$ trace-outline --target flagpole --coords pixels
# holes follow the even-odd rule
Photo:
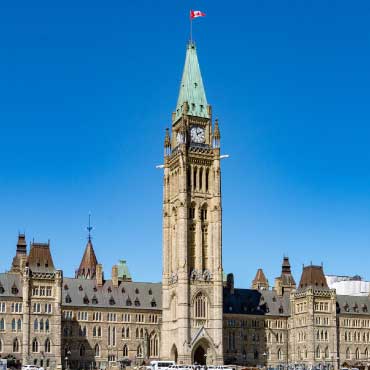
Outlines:
[[[192,44],[192,19],[190,15],[190,41]]]

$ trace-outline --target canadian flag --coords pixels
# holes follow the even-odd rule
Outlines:
[[[201,11],[197,10],[190,10],[190,18],[192,19],[200,17],[204,17],[207,15]]]

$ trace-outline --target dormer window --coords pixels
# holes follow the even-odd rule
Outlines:
[[[98,287],[94,286],[93,291],[96,292],[97,292],[97,288]]]
[[[92,304],[98,304],[98,300],[96,296],[94,295],[92,299]]]
[[[11,289],[12,294],[14,295],[18,294],[19,291],[16,285],[14,283]]]
[[[136,298],[135,301],[135,305],[136,307],[140,306],[140,302],[138,298]]]
[[[112,291],[111,287],[109,286],[107,290],[108,290],[108,293],[111,293]]]
[[[354,312],[358,312],[358,306],[356,302],[355,305],[353,307]]]
[[[347,302],[344,306],[344,310],[347,312],[349,312],[349,306]]]
[[[64,290],[68,290],[68,285],[66,283],[64,286]]]
[[[279,310],[280,315],[281,314],[284,313],[284,310],[282,305],[280,305]]]
[[[133,305],[132,304],[132,302],[130,298],[129,297],[126,301],[126,305],[129,306]]]
[[[157,305],[156,306],[156,301],[153,299],[151,302],[151,307],[156,307]]]
[[[272,299],[273,302],[276,302],[276,298],[275,295]]]
[[[83,289],[82,285],[79,285],[79,289],[78,287],[79,291],[83,291]]]
[[[115,301],[113,297],[111,296],[110,300],[109,301],[110,306],[111,305],[115,305]]]
[[[362,308],[363,312],[368,312],[368,309],[366,304],[363,304]]]
[[[150,288],[148,293],[150,294],[148,295],[152,295],[152,290]]]
[[[0,294],[3,294],[5,291],[2,285],[0,283]]]
[[[126,293],[125,292],[124,286],[121,290],[122,294]]]
[[[86,294],[83,299],[83,303],[85,304],[89,304],[89,300]]]
[[[72,303],[71,297],[68,295],[65,297],[65,302],[68,303]]]
[[[137,287],[135,290],[136,295],[137,294],[139,294],[139,289]]]

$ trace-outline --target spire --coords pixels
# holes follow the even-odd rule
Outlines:
[[[166,132],[164,142],[164,155],[167,156],[171,154],[171,143],[170,139],[169,130],[170,129],[166,128]]]
[[[80,264],[79,268],[76,272],[76,277],[79,277],[89,279],[94,278],[96,274],[96,267],[98,263],[93,247],[91,239],[91,232],[93,228],[91,225],[91,214],[89,214],[89,219],[87,228],[88,234],[88,240],[83,257]]]
[[[252,282],[252,289],[261,290],[268,290],[269,286],[268,281],[262,269],[260,268],[259,268],[253,281]]]
[[[220,148],[220,141],[221,137],[220,132],[218,119],[216,119],[215,122],[213,137],[213,144],[214,148]]]
[[[185,64],[182,77],[175,115],[175,121],[179,119],[183,113],[186,113],[186,102],[188,105],[188,114],[194,116],[209,118],[209,113],[207,107],[207,102],[201,74],[195,45],[194,42],[189,42],[187,46]]]

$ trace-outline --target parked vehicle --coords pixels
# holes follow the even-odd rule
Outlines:
[[[22,368],[22,370],[39,370],[38,366],[34,365],[23,365]]]

